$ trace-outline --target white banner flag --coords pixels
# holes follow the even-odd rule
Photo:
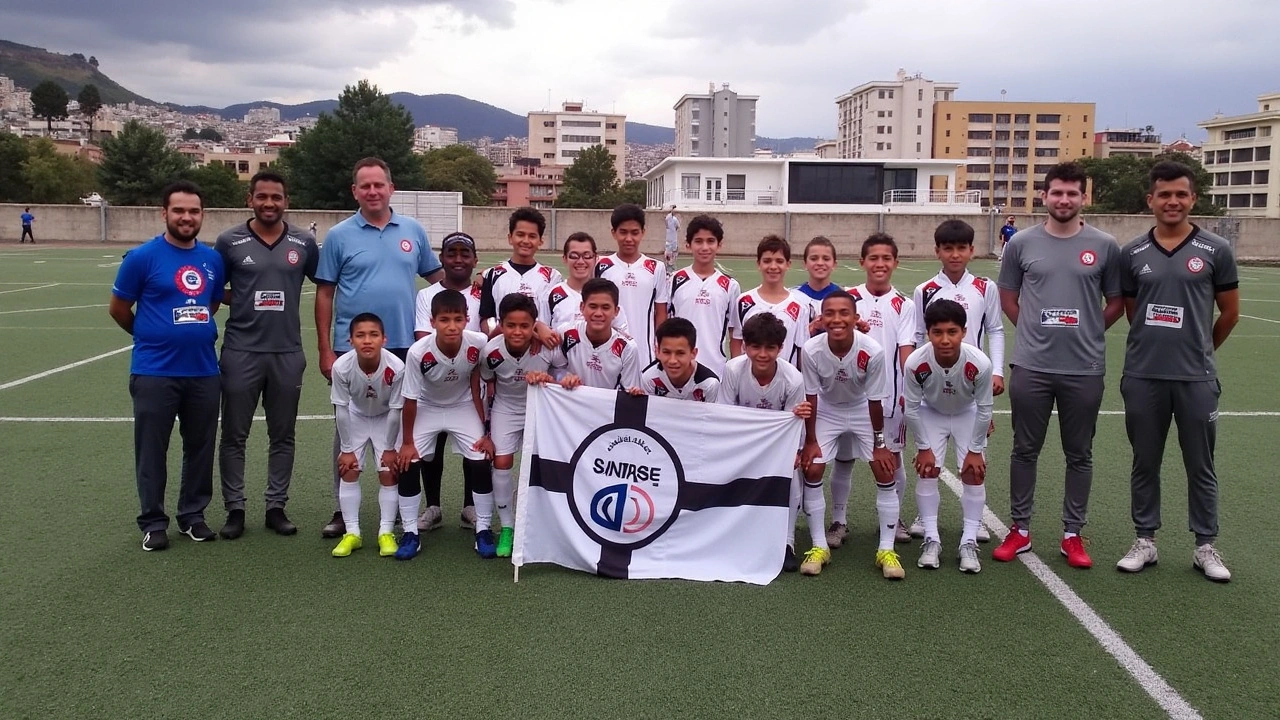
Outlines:
[[[513,565],[544,562],[616,578],[673,578],[768,583],[780,573],[787,536],[789,488],[804,422],[788,413],[627,394],[584,387],[570,391],[550,386],[530,388],[518,496]]]

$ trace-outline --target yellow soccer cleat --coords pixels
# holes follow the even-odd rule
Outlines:
[[[900,562],[898,554],[893,550],[878,550],[875,559],[875,567],[882,569],[883,577],[887,579],[896,580],[905,578],[905,572]]]
[[[817,547],[813,547],[805,553],[804,559],[800,567],[800,573],[804,575],[815,576],[820,574],[824,565],[829,564],[831,557],[830,549]]]
[[[378,536],[379,557],[393,557],[398,549],[397,541],[393,533],[383,533]]]
[[[332,557],[348,557],[354,551],[362,548],[362,538],[358,535],[348,533],[343,536],[338,544],[332,551]]]

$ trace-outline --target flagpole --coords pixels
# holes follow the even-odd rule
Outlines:
[[[527,525],[528,487],[534,452],[536,445],[535,439],[537,414],[543,388],[538,385],[530,385],[528,389],[525,413],[525,424],[521,454],[519,479],[517,484],[515,531],[512,556],[513,572],[513,582],[518,583],[520,568],[523,564],[524,544]]]

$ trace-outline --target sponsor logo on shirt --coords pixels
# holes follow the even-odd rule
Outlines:
[[[254,293],[254,307],[255,311],[283,311],[285,308],[285,296],[283,291],[275,290],[261,290]]]
[[[402,239],[400,243],[400,248],[403,252],[407,253],[411,253],[413,250],[413,244],[410,240],[406,239]]]
[[[194,305],[172,308],[173,325],[196,324],[204,324],[209,322],[211,315],[207,307]]]
[[[638,280],[636,276],[633,272],[628,271],[622,282],[620,284],[624,287],[638,287]]]
[[[586,363],[586,367],[598,372],[603,372],[603,366],[598,356],[594,352]]]
[[[1097,261],[1097,256],[1092,250],[1085,250],[1080,255],[1080,263],[1086,266],[1093,266]]]
[[[1184,308],[1179,306],[1163,305],[1151,303],[1147,305],[1145,317],[1145,325],[1152,326],[1178,328],[1182,328],[1184,313]]]
[[[1135,255],[1149,248],[1150,246],[1150,242],[1146,242],[1130,250],[1130,256]]]
[[[844,368],[839,368],[835,376],[835,380],[842,383],[849,381],[849,376],[847,372]]]
[[[1205,262],[1201,257],[1195,257],[1189,258],[1186,265],[1188,270],[1193,273],[1199,273],[1205,269]]]
[[[1215,248],[1211,245],[1202,242],[1194,238],[1191,242],[1192,246],[1202,249],[1211,254],[1215,254]]]
[[[193,266],[187,265],[179,268],[175,275],[175,284],[182,293],[190,297],[194,297],[199,295],[205,290],[205,276],[200,270]]]
[[[245,238],[238,239],[231,242],[230,245],[234,247],[248,242],[253,238],[249,237],[243,237]]]
[[[1047,327],[1078,327],[1080,323],[1080,313],[1079,309],[1046,308],[1041,310],[1041,325]]]
[[[251,256],[246,256],[242,259],[241,264],[243,266],[252,265],[256,264]]]
[[[966,362],[964,369],[964,377],[970,382],[974,382],[978,375],[978,368],[972,363]]]
[[[300,253],[295,249],[291,248],[286,255],[286,260],[290,265],[294,265],[298,264],[301,258]]]
[[[287,242],[294,244],[300,245],[305,247],[306,243],[305,241],[289,234],[286,238]]]
[[[1149,264],[1144,264],[1138,273],[1139,276],[1151,273],[1153,271]]]
[[[695,299],[694,304],[711,305],[712,301],[709,294],[705,288],[701,288],[698,295]]]
[[[927,363],[923,363],[913,372],[913,376],[916,382],[921,385],[924,385],[932,373],[932,367]]]

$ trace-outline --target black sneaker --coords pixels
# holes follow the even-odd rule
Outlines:
[[[186,528],[179,528],[181,534],[185,535],[196,542],[202,542],[213,541],[217,539],[217,535],[212,531],[204,521],[199,521]]]
[[[222,538],[227,540],[236,539],[243,535],[245,528],[245,513],[243,509],[229,510],[224,527],[220,529],[219,534]]]
[[[331,539],[340,537],[345,534],[346,528],[341,511],[335,511],[330,521],[322,529],[321,533],[322,537]]]
[[[164,550],[169,547],[169,540],[165,530],[158,530],[145,533],[142,543],[142,549],[147,552]]]
[[[783,566],[783,572],[796,572],[799,568],[799,563],[793,547],[788,545],[785,552]]]
[[[290,521],[285,513],[283,508],[271,508],[266,511],[265,520],[265,524],[268,529],[285,536],[293,535],[297,533],[297,527]]]

